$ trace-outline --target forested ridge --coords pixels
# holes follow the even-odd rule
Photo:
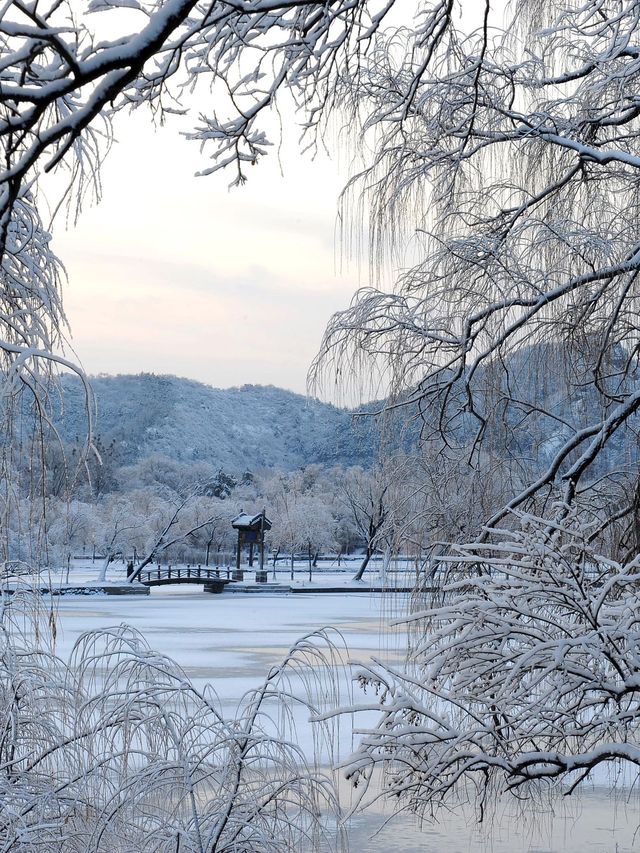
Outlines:
[[[121,464],[133,463],[153,453],[161,453],[183,462],[202,461],[234,473],[261,468],[277,467],[289,470],[312,464],[371,465],[377,449],[378,428],[371,418],[354,420],[352,412],[273,386],[246,385],[239,388],[220,389],[187,379],[151,374],[92,377],[91,382],[96,400],[97,415],[95,429],[104,446],[115,442]],[[62,376],[62,399],[56,408],[55,423],[67,444],[84,437],[87,428],[84,390],[78,378],[69,374]]]
[[[235,475],[262,469],[294,470],[311,464],[371,467],[381,450],[388,453],[415,451],[418,445],[430,444],[427,454],[436,452],[430,439],[437,437],[438,412],[414,403],[386,409],[383,418],[371,416],[385,407],[386,401],[373,401],[351,409],[337,407],[321,400],[272,386],[251,385],[222,389],[175,375],[140,374],[90,377],[96,404],[95,430],[103,450],[108,447],[121,466],[136,463],[155,453],[186,463],[202,462]],[[593,413],[611,406],[588,380],[587,366],[576,361],[566,365],[560,345],[542,344],[526,346],[508,358],[508,380],[490,365],[477,372],[477,396],[485,410],[490,410],[495,424],[485,427],[488,452],[537,473],[550,464],[559,444],[574,430],[584,428]],[[61,376],[60,393],[52,407],[54,425],[67,446],[84,440],[87,428],[87,415],[83,384],[74,373]],[[635,416],[621,433],[612,439],[600,464],[626,466],[635,464],[637,443],[625,436],[637,428]],[[452,445],[462,458],[468,455],[471,463],[474,439],[480,425],[478,419],[460,406]]]

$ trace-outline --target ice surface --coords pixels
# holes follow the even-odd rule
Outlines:
[[[142,631],[152,647],[174,658],[198,686],[212,682],[227,714],[232,714],[244,692],[258,685],[271,666],[277,664],[301,634],[330,625],[342,632],[352,659],[365,660],[371,655],[397,661],[407,641],[402,628],[388,629],[389,617],[398,617],[406,607],[407,597],[370,594],[266,595],[210,595],[196,586],[154,588],[149,597],[64,597],[51,600],[58,615],[57,651],[65,657],[76,639],[84,631],[126,622]],[[527,802],[519,812],[512,801],[499,809],[499,820],[489,821],[483,829],[476,826],[471,812],[464,811],[418,827],[414,817],[401,816],[385,827],[390,812],[377,807],[366,815],[356,816],[349,824],[350,849],[370,853],[416,853],[429,850],[439,853],[628,853],[638,849],[634,833],[640,822],[640,802],[635,791],[611,795],[603,788],[596,788],[551,806],[538,806],[535,816]],[[298,708],[295,715],[300,745],[309,752],[313,741],[305,712]],[[342,726],[337,751],[343,755],[354,747],[347,723]],[[352,793],[344,783],[344,801],[347,806]]]

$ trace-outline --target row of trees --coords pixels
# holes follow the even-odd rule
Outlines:
[[[119,467],[107,465],[107,473],[97,489],[91,472],[81,480],[79,475],[62,490],[50,489],[46,501],[46,516],[41,526],[20,525],[22,518],[36,514],[39,503],[24,497],[2,532],[7,561],[32,563],[37,553],[43,553],[47,565],[68,566],[71,555],[97,554],[106,560],[105,569],[117,556],[170,562],[229,563],[236,537],[229,521],[242,510],[256,511],[264,506],[274,525],[265,540],[274,560],[304,554],[314,562],[319,552],[341,555],[359,552],[363,555],[355,578],[361,579],[373,554],[382,555],[385,568],[398,553],[415,558],[420,568],[427,569],[450,542],[475,530],[505,499],[509,482],[499,472],[504,460],[491,459],[474,471],[456,452],[447,460],[423,450],[390,456],[370,469],[312,466],[290,472],[273,469],[234,477],[203,463],[183,463],[155,454],[133,465]]]
[[[15,511],[2,531],[7,563],[31,566],[37,553],[48,567],[67,567],[73,555],[97,555],[101,563],[100,577],[117,557],[138,561],[196,562],[204,564],[230,564],[237,537],[230,520],[242,511],[264,506],[274,524],[265,541],[273,560],[292,559],[303,552],[314,563],[320,552],[344,555],[362,551],[363,557],[356,575],[360,579],[374,553],[384,554],[386,563],[400,551],[422,561],[428,557],[429,543],[424,523],[431,505],[424,487],[411,472],[416,470],[413,460],[402,455],[370,470],[359,468],[324,468],[316,464],[294,472],[271,470],[237,480],[220,472],[204,483],[191,480],[192,466],[182,466],[183,477],[175,476],[181,465],[162,458],[147,460],[138,467],[142,472],[170,472],[171,487],[165,477],[146,482],[137,478],[128,482],[128,490],[107,493],[92,501],[52,496],[47,498],[43,529],[23,523],[25,518],[34,515],[34,504],[27,496],[15,504]]]

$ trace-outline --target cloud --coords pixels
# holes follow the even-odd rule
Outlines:
[[[321,289],[295,288],[295,283],[278,281],[267,270],[250,268],[232,277],[212,273],[197,265],[175,263],[170,265],[145,258],[108,257],[96,263],[96,255],[89,252],[71,262],[73,283],[67,295],[67,308],[74,333],[74,344],[86,368],[92,372],[135,372],[147,370],[181,374],[222,386],[256,382],[275,383],[302,392],[305,387],[307,366],[316,353],[327,318],[344,305],[348,295],[342,287]]]
[[[155,133],[135,117],[127,127],[124,140],[109,157],[103,173],[104,199],[100,206],[84,212],[76,229],[56,233],[54,245],[70,274],[65,299],[76,350],[90,372],[134,372],[146,370],[184,375],[223,386],[262,381],[304,391],[307,366],[315,354],[329,315],[347,305],[358,283],[355,276],[336,276],[333,244],[335,202],[342,181],[326,158],[314,161],[290,155],[282,178],[275,158],[252,173],[248,186],[227,193],[226,178],[196,179],[191,176],[202,164],[193,148],[170,133]]]

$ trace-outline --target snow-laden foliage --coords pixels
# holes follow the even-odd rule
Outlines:
[[[579,523],[569,514],[563,526],[550,527],[544,519],[521,514],[517,531],[494,530],[492,545],[460,547],[447,566],[442,588],[437,594],[416,594],[414,611],[407,621],[413,640],[406,670],[378,666],[362,667],[356,675],[382,713],[376,726],[363,732],[361,746],[346,764],[348,776],[367,794],[368,782],[382,769],[385,793],[398,797],[403,805],[424,814],[440,806],[474,802],[481,811],[495,803],[496,796],[509,792],[525,798],[557,785],[569,793],[586,780],[612,781],[623,768],[627,783],[637,775],[640,765],[640,557],[623,565],[600,556],[589,545],[594,529]],[[379,789],[372,785],[369,795],[379,795]],[[597,774],[603,765],[610,775]]]
[[[362,170],[347,191],[357,230],[363,218],[368,219],[372,265],[388,255],[405,269],[393,289],[365,288],[329,323],[315,376],[354,371],[363,384],[380,370],[398,406],[420,405],[426,437],[457,445],[460,432],[473,424],[476,441],[469,449],[470,462],[478,464],[499,438],[515,429],[522,437],[531,423],[546,421],[546,434],[557,430],[557,445],[543,470],[514,483],[508,501],[485,519],[496,526],[516,507],[539,512],[552,491],[569,504],[607,476],[615,481],[618,465],[599,472],[596,462],[619,436],[633,449],[636,435],[624,429],[638,410],[638,272],[640,268],[637,217],[640,182],[640,108],[636,94],[640,65],[637,45],[640,29],[637,0],[476,2],[465,0],[429,0],[414,23],[391,30],[338,86],[352,126],[362,127]],[[566,421],[555,405],[558,390],[566,386],[576,404],[587,386],[596,400]],[[532,344],[538,348],[537,371],[528,386],[516,388],[517,367]],[[622,504],[609,505],[610,518],[634,517],[634,500],[629,493]],[[515,455],[514,466],[527,461],[527,452]]]
[[[336,702],[326,664],[332,657],[332,641],[326,634],[299,639],[282,664],[272,669],[262,685],[245,696],[234,719],[224,718],[213,689],[197,690],[175,662],[151,650],[139,633],[125,625],[87,633],[78,640],[67,662],[55,656],[55,616],[35,600],[17,593],[1,602],[0,648],[0,849],[24,853],[43,850],[116,853],[223,853],[269,853],[341,849],[342,840],[337,827],[338,807],[331,780],[312,766],[296,744],[290,708],[297,703],[308,703],[309,711],[317,714],[327,702]]]

